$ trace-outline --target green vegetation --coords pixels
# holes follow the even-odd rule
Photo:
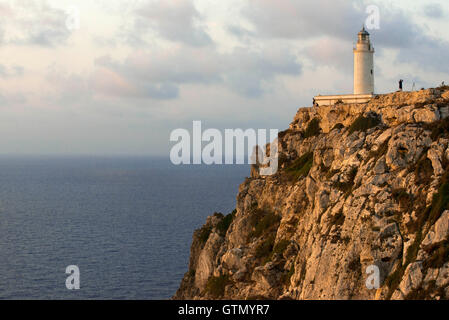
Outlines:
[[[270,234],[256,249],[255,254],[256,258],[264,258],[262,263],[266,263],[272,260],[274,254],[283,254],[283,253],[287,248],[290,243],[290,241],[285,239],[280,241],[275,245],[274,246],[275,240],[275,236],[274,234]]]
[[[286,284],[288,284],[295,271],[295,267],[293,263],[292,264],[292,265],[288,273],[284,274],[282,278],[282,281]]]
[[[252,238],[253,237],[259,237],[268,231],[279,228],[278,227],[281,219],[279,216],[272,212],[267,212],[260,210],[259,210],[255,213],[254,218],[255,222],[254,229],[251,233]]]
[[[212,227],[208,226],[208,227],[203,226],[199,231],[199,235],[198,238],[202,246],[204,246],[208,239],[212,230]]]
[[[286,239],[282,239],[284,240],[280,240],[274,247],[273,250],[273,254],[283,254],[283,253],[287,248],[290,243],[290,241]]]
[[[432,207],[430,211],[429,218],[430,225],[434,224],[445,210],[449,209],[449,173],[447,170],[442,178],[440,186],[437,193],[433,196]]]
[[[209,294],[215,298],[218,298],[223,296],[224,295],[225,287],[230,283],[229,276],[222,276],[224,275],[217,277],[211,276],[208,280],[206,286],[206,290]]]
[[[218,223],[216,228],[220,234],[220,235],[224,236],[229,228],[229,227],[235,217],[236,211],[234,208],[233,212],[227,215]]]
[[[441,137],[448,137],[449,135],[449,118],[446,118],[439,120],[432,123],[424,124],[424,128],[431,131],[431,139],[434,141]]]
[[[303,177],[306,177],[309,173],[309,172],[313,165],[313,152],[309,152],[296,159],[286,170],[287,174],[293,179],[297,180]]]
[[[414,261],[415,261],[423,238],[423,234],[425,235],[433,224],[436,222],[441,215],[443,211],[449,209],[449,174],[447,170],[442,179],[438,192],[434,195],[432,205],[426,208],[423,213],[419,215],[417,220],[414,224],[406,226],[417,232],[414,242],[408,249],[406,255],[405,263],[402,265],[385,280],[389,288],[389,292],[388,297],[390,297],[399,284],[408,265]],[[449,260],[449,252],[448,243],[446,240],[430,248],[425,248],[433,255],[422,265],[426,268],[440,266]]]
[[[270,260],[272,251],[274,247],[275,237],[273,233],[266,238],[264,240],[256,249],[255,254],[256,258],[266,258],[265,261],[266,262]]]
[[[316,136],[320,134],[321,130],[320,125],[320,120],[317,118],[313,118],[309,123],[304,133],[304,138],[308,138]]]
[[[354,132],[358,131],[362,131],[364,132],[371,128],[378,126],[381,122],[381,121],[378,115],[369,115],[365,117],[361,115],[353,122],[349,128],[349,134],[351,134]]]

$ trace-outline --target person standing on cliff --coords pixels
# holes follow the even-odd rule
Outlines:
[[[401,78],[399,81],[399,91],[403,91],[403,81]]]

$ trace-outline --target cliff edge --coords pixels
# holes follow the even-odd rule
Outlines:
[[[216,214],[208,217],[204,226],[194,232],[191,250],[189,269],[173,299],[449,299],[449,88],[442,87],[414,92],[399,92],[377,96],[365,104],[326,106],[299,109],[289,129],[279,134],[279,170],[274,176],[260,177],[255,169],[240,186],[235,210],[228,215]],[[372,270],[379,270],[379,288],[369,288],[366,284]]]

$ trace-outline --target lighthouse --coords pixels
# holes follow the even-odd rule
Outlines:
[[[371,44],[370,40],[370,36],[363,26],[363,28],[358,34],[358,40],[356,46],[353,51],[354,53],[354,95],[365,94],[374,94],[374,49]]]
[[[363,28],[358,34],[358,38],[356,46],[353,48],[354,60],[354,83],[353,94],[321,95],[315,96],[313,100],[314,106],[332,106],[340,104],[358,104],[365,103],[371,100],[374,96],[374,49],[370,40],[370,34]]]

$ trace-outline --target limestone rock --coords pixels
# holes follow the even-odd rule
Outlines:
[[[442,89],[430,89],[413,92],[398,92],[379,96],[364,104],[343,104],[299,109],[288,130],[279,135],[279,169],[274,175],[260,176],[255,166],[251,175],[239,187],[235,213],[230,224],[223,232],[223,215],[214,215],[208,218],[205,225],[194,233],[189,268],[174,299],[208,299],[217,297],[209,293],[207,284],[211,278],[223,283],[221,298],[230,299],[449,299],[449,214],[447,178],[449,174],[449,131],[446,118],[449,114],[449,92]],[[379,288],[367,289],[368,266],[379,270]],[[319,123],[319,130],[305,137],[304,133],[312,120]],[[373,124],[365,119],[374,115],[381,121]],[[307,154],[306,161],[298,162],[299,158]]]

